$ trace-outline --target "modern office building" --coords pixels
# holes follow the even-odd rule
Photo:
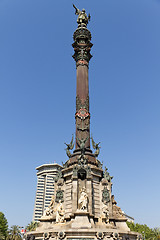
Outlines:
[[[37,188],[36,195],[35,204],[34,208],[33,221],[38,221],[41,217],[43,214],[45,209],[49,206],[52,196],[54,193],[54,177],[57,175],[58,169],[62,169],[62,166],[61,166],[56,163],[52,163],[54,164],[44,164],[36,168],[37,172]]]

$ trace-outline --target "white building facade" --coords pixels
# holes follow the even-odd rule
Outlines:
[[[41,217],[43,214],[45,210],[49,205],[53,194],[54,194],[54,178],[55,178],[57,174],[59,169],[62,169],[62,166],[61,166],[56,163],[52,163],[54,164],[44,164],[36,168],[37,172],[37,186],[36,197],[35,201],[33,217],[33,221],[38,221]]]

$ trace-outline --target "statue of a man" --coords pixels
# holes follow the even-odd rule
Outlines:
[[[108,206],[104,205],[104,208],[103,206],[102,211],[106,219],[106,223],[109,223],[109,211]]]
[[[59,203],[57,207],[56,218],[56,223],[63,223],[64,221],[64,210],[63,205],[60,199],[59,202]]]
[[[81,12],[73,3],[73,7],[75,8],[75,14],[78,15],[77,22],[79,25],[83,24],[87,25],[88,24],[88,20],[89,22],[91,17],[89,13],[88,18],[86,12],[85,13],[85,9],[81,9],[83,10]]]
[[[82,210],[87,210],[88,196],[86,192],[86,188],[84,186],[81,190],[80,195],[79,202],[78,200],[79,205],[79,209]]]

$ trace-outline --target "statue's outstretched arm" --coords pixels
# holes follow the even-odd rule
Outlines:
[[[73,3],[73,7],[75,8],[75,14],[78,15],[79,15],[80,11]]]
[[[90,12],[88,15],[88,21],[90,21],[91,17]]]

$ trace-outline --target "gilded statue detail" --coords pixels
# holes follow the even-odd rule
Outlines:
[[[87,26],[88,22],[89,22],[91,17],[89,13],[87,17],[87,15],[85,11],[85,9],[81,9],[83,10],[81,12],[73,3],[73,7],[75,8],[75,14],[78,15],[77,22],[79,27],[80,26],[82,25]]]

